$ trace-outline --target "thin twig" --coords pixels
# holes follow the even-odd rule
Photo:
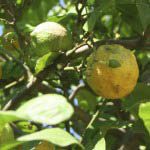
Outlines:
[[[83,84],[79,84],[74,91],[73,91],[69,97],[69,100],[72,101],[73,100],[80,89],[85,87],[85,85]]]
[[[38,80],[36,78],[32,78],[27,84],[20,92],[21,93],[19,93],[13,97],[13,98],[8,101],[8,103],[4,106],[3,111],[10,109],[17,103],[19,99],[20,99],[29,92],[29,91],[33,86],[34,85],[38,82],[35,82]]]
[[[2,89],[7,90],[15,86],[20,83],[24,80],[24,77],[21,77],[21,79],[20,77],[18,81],[14,81],[10,83],[5,86],[4,87],[4,88]]]
[[[13,21],[11,22],[5,19],[1,18],[0,17],[0,22],[4,23],[4,24],[12,26],[14,23]]]
[[[97,47],[104,44],[120,44],[128,48],[132,49],[142,46],[141,44],[140,46],[142,38],[135,38],[133,39],[106,39],[95,42],[94,45]]]

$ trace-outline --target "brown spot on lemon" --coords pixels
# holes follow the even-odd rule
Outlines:
[[[86,73],[87,73],[86,79],[87,77],[87,82],[96,94],[105,98],[112,99],[117,99],[122,98],[126,96],[131,93],[135,86],[139,75],[139,71],[136,59],[133,53],[129,50],[120,45],[115,44],[111,45],[105,45],[101,46],[87,58],[87,69]],[[99,61],[94,62],[95,59]],[[115,53],[111,52],[115,51]]]

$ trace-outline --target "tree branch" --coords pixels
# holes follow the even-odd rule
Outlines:
[[[85,87],[85,85],[81,84],[79,84],[74,91],[70,94],[69,99],[71,102],[73,100],[80,89]]]
[[[57,91],[53,88],[42,83],[38,83],[40,84],[37,84],[36,88],[40,91],[45,94],[50,93],[57,93]]]
[[[143,43],[142,40],[142,38],[137,38],[133,39],[108,39],[104,40],[106,39],[99,41],[95,42],[94,46],[95,45],[97,47],[104,44],[119,44],[125,46],[127,48],[132,49],[137,48],[142,46],[141,43]]]
[[[38,79],[34,78],[30,80],[27,84],[20,92],[21,93],[19,93],[13,97],[13,98],[9,100],[7,104],[5,105],[3,109],[4,111],[10,109],[18,103],[21,98],[22,100],[23,96],[25,96],[31,89],[31,87],[32,89],[34,85],[37,84],[37,80]]]

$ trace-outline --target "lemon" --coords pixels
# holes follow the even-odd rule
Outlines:
[[[31,42],[34,49],[33,50],[33,54],[35,54],[37,56],[42,56],[48,53],[48,52],[52,52],[57,53],[60,51],[64,51],[70,49],[72,44],[71,39],[71,37],[69,33],[63,26],[57,23],[53,22],[45,22],[36,26],[33,31],[32,31],[30,35],[31,35],[32,42]]]
[[[139,75],[139,71],[136,59],[132,51],[129,50],[120,45],[114,44],[112,45],[105,45],[101,46],[88,57],[87,62],[86,77],[88,85],[89,85],[94,92],[98,95],[108,99],[119,99],[124,97],[131,93],[135,86]]]

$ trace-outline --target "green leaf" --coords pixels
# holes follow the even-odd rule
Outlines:
[[[103,128],[99,127],[100,123],[98,123],[99,124],[97,127],[96,123],[97,125],[97,119],[99,118],[100,113],[97,111],[93,116],[93,117],[86,130],[85,131],[83,138],[83,143],[85,147],[86,150],[102,150],[101,148],[104,148],[103,150],[105,150],[105,141],[101,140],[103,141],[100,140],[103,139],[104,136],[106,132],[106,130],[102,130],[102,129]]]
[[[139,105],[140,103],[150,101],[150,86],[143,83],[138,83],[133,91],[128,97],[123,100],[123,105],[126,110],[130,110]]]
[[[145,1],[144,3],[143,1],[143,4],[141,0],[138,0],[139,2],[140,3],[136,2],[139,4],[136,5],[138,12],[140,20],[142,24],[144,30],[147,28],[150,23],[150,14],[149,16],[150,12],[150,4],[147,3],[149,2],[146,2],[146,0]]]
[[[28,3],[30,4],[28,8],[24,9],[23,13],[20,17],[19,24],[20,22],[25,25],[27,22],[32,25],[36,25],[44,21],[45,21],[46,18],[49,11],[54,5],[58,3],[57,1],[41,0],[37,0],[35,1],[31,2],[33,3]]]
[[[94,5],[94,10],[91,12],[90,13],[88,16],[87,20],[84,25],[83,28],[85,31],[89,31],[89,32],[93,31],[94,28],[96,24],[99,19],[100,16],[106,12],[108,13],[108,12],[110,13],[111,11],[111,13],[115,11],[115,0],[89,0],[87,3],[90,5]]]
[[[53,52],[49,52],[49,53],[39,58],[36,63],[35,69],[36,73],[38,73],[43,70],[46,66],[52,64],[54,59],[58,56],[58,53]]]
[[[103,138],[101,138],[97,143],[94,148],[93,150],[106,150],[106,146],[105,139]]]
[[[8,142],[0,145],[0,149],[3,150],[15,150],[13,148],[23,143],[24,142],[13,141],[12,142]]]
[[[93,149],[98,147],[96,146],[99,141],[99,138],[100,140],[103,136],[101,131],[99,130],[101,129],[97,129],[95,128],[91,127],[87,129],[85,134],[84,137],[83,142],[85,146],[85,149],[88,150],[95,150]],[[97,150],[99,149],[94,149]]]
[[[33,99],[27,102],[20,107],[16,112],[21,115],[24,119],[31,120],[39,123],[43,123],[51,125],[57,124],[68,119],[72,116],[73,112],[73,109],[71,105],[67,102],[66,98],[60,95],[54,94],[46,94]]]
[[[79,142],[73,137],[68,133],[65,131],[59,128],[50,128],[52,129],[47,129],[31,134],[23,136],[18,138],[17,141],[21,141],[22,142],[26,141],[41,140],[45,140],[50,142],[54,144],[62,147],[67,146],[73,144],[79,144]]]
[[[148,103],[144,103],[140,104],[139,111],[139,115],[142,120],[143,120],[144,124],[150,134],[150,102],[146,102]]]
[[[93,5],[95,1],[96,0],[87,0],[88,5]]]
[[[121,66],[121,64],[119,63],[120,62],[114,59],[110,59],[109,62],[109,67],[113,68],[117,68]]]
[[[80,144],[79,143],[75,138],[65,131],[59,128],[52,128],[50,129],[45,129],[41,131],[34,133],[19,137],[18,139],[17,137],[17,141],[11,143],[6,145],[3,145],[3,146],[2,150],[8,150],[8,148],[17,146],[18,145],[26,142],[38,140],[38,141],[42,140],[47,141],[58,146],[63,147],[68,146],[74,144],[76,144],[80,146],[81,147],[83,146]]]
[[[83,28],[86,32],[87,31],[91,32],[94,28],[97,20],[100,14],[100,12],[98,11],[93,11],[88,18],[86,23],[84,24]]]
[[[8,123],[19,120],[31,120],[40,123],[45,123],[51,125],[57,124],[68,119],[72,116],[73,112],[73,108],[72,107],[66,100],[63,96],[55,94],[46,94],[33,99],[29,101],[24,104],[16,111],[0,111],[0,124],[1,126],[5,124],[6,123]]]
[[[148,66],[148,63],[150,62],[150,51],[146,51],[145,49],[144,52],[142,50],[138,52],[138,54],[137,54],[137,59],[139,61],[143,71],[146,66],[146,64]],[[147,68],[147,70],[144,71],[150,71],[150,69],[149,69],[150,67]],[[150,65],[149,66],[150,66]]]
[[[68,22],[68,20],[71,20],[76,18],[76,13],[67,13],[67,14],[60,16],[61,15],[57,16],[53,15],[55,16],[48,16],[47,20],[50,21],[57,22],[63,25],[65,21]]]
[[[0,111],[0,124],[1,128],[3,124],[4,126],[7,122],[8,123],[22,119],[22,117],[14,111]]]
[[[106,13],[110,12],[113,13],[112,9],[113,11],[115,8],[115,0],[95,0],[95,8],[96,8],[102,12],[103,13],[104,12],[108,12]]]
[[[124,127],[129,125],[129,122],[127,121],[122,121],[116,118],[111,113],[110,115],[101,109],[102,107],[98,110],[100,110],[100,112],[98,111],[94,114],[86,130],[85,131],[83,138],[83,143],[85,147],[86,150],[98,150],[100,149],[95,149],[93,148],[98,148],[101,142],[99,140],[105,136],[108,130],[115,128],[124,128]],[[104,146],[103,144],[102,148]],[[109,105],[108,107],[110,107]]]
[[[22,67],[15,62],[11,61],[6,61],[2,66],[2,72],[3,70],[2,79],[10,79],[8,78],[16,79],[22,76],[23,75],[23,71]]]
[[[133,27],[131,28],[135,30],[139,33],[142,34],[142,33],[147,27],[150,23],[150,9],[148,0],[140,0],[134,1],[128,0],[124,1],[116,0],[116,4],[117,8],[121,13],[122,11],[122,16],[125,21],[130,25]],[[129,11],[126,11],[127,10]]]

